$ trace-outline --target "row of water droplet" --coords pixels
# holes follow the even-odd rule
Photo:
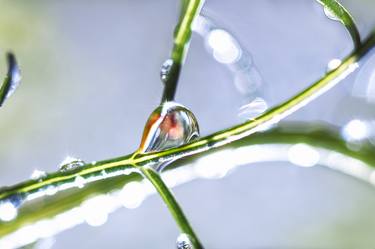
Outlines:
[[[33,199],[48,195],[54,195],[59,191],[71,187],[76,187],[80,188],[84,187],[86,181],[83,177],[78,175],[74,179],[73,183],[57,186],[49,185],[31,193],[16,193],[9,196],[4,199],[0,200],[0,221],[8,222],[16,218],[18,214],[18,210],[22,204],[26,201],[33,200]],[[85,162],[80,159],[68,156],[62,162],[59,166],[59,172],[68,172],[79,168],[85,165]],[[45,171],[43,171],[36,169],[31,173],[30,179],[40,182],[44,181],[48,175]],[[92,162],[93,165],[96,162]]]

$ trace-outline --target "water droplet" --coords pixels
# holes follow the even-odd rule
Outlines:
[[[31,179],[36,180],[43,180],[41,179],[47,176],[47,173],[44,171],[42,171],[35,169],[32,173],[30,177]]]
[[[337,68],[341,65],[342,61],[339,59],[333,59],[331,60],[330,60],[327,66],[327,72],[331,71]]]
[[[162,81],[162,82],[166,83],[167,82],[170,75],[171,70],[173,65],[173,60],[171,59],[167,59],[162,65],[160,73],[160,77]]]
[[[76,169],[85,165],[85,162],[80,159],[69,156],[67,157],[66,157],[60,165],[60,171],[62,171],[64,172]]]
[[[175,102],[165,102],[154,110],[150,116],[145,126],[144,131],[139,149],[139,152],[143,153],[159,151],[179,146],[187,143],[199,137],[199,130],[198,123],[193,113],[185,107]],[[164,167],[160,164],[154,169],[159,171]]]
[[[180,234],[177,239],[176,244],[177,249],[192,249],[194,248],[190,238],[189,235],[185,234]]]
[[[324,6],[324,12],[326,16],[330,19],[335,21],[339,21],[340,19],[335,15],[336,14],[332,12],[331,9],[327,8],[329,7]]]
[[[18,208],[19,208],[23,201],[23,200],[22,196],[18,194],[15,194],[10,196],[5,199],[0,201],[0,220],[3,221],[7,222],[12,220],[16,218],[18,214]]]
[[[83,188],[85,186],[86,180],[81,176],[76,176],[75,181],[76,186],[79,188]]]

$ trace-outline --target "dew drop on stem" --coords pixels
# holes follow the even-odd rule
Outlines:
[[[330,8],[329,10],[329,8],[325,6],[326,7],[323,7],[325,15],[330,19],[334,21],[339,21],[339,18],[335,15],[336,14],[332,12]]]
[[[83,160],[69,156],[65,158],[60,165],[60,171],[64,172],[76,169],[85,165],[85,162]]]
[[[168,80],[170,76],[170,74],[173,64],[173,60],[171,59],[167,59],[162,65],[160,73],[160,77],[163,83],[165,84]]]
[[[155,109],[151,114],[145,126],[144,131],[139,149],[139,153],[155,152],[180,146],[189,142],[199,137],[199,128],[197,120],[192,112],[184,106],[175,102],[165,102]],[[159,172],[166,166],[164,163],[160,163],[152,168]]]
[[[43,180],[41,179],[47,176],[47,173],[44,171],[40,171],[42,170],[35,169],[32,173],[30,177],[33,180]]]
[[[332,61],[331,59],[327,65],[326,71],[327,73],[333,70],[334,70],[339,67],[342,63],[343,62],[339,59],[332,59]]]
[[[179,249],[194,249],[193,245],[191,241],[191,240],[188,235],[183,233],[178,236],[176,243],[176,248]]]

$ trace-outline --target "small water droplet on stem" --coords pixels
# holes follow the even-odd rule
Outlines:
[[[42,170],[35,169],[32,173],[30,177],[33,180],[43,180],[41,179],[47,176],[47,173],[44,171],[40,171]]]
[[[324,6],[324,12],[326,16],[330,19],[334,21],[339,21],[339,19],[334,12],[330,11],[332,10],[328,8],[329,7]]]
[[[190,238],[189,239],[189,235],[185,234],[180,234],[177,239],[176,244],[176,248],[179,249],[194,249],[193,245]]]
[[[67,157],[66,157],[60,165],[60,171],[64,172],[76,169],[85,165],[85,162],[83,160],[69,156]]]
[[[171,59],[167,59],[162,65],[160,73],[160,77],[163,83],[166,83],[168,80],[170,76],[170,74],[173,64],[173,60]]]

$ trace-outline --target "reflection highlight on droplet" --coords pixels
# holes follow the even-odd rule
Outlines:
[[[327,7],[325,6],[324,5],[323,9],[326,16],[330,19],[334,21],[338,21],[341,19],[338,19],[336,15],[331,11],[332,10]]]

